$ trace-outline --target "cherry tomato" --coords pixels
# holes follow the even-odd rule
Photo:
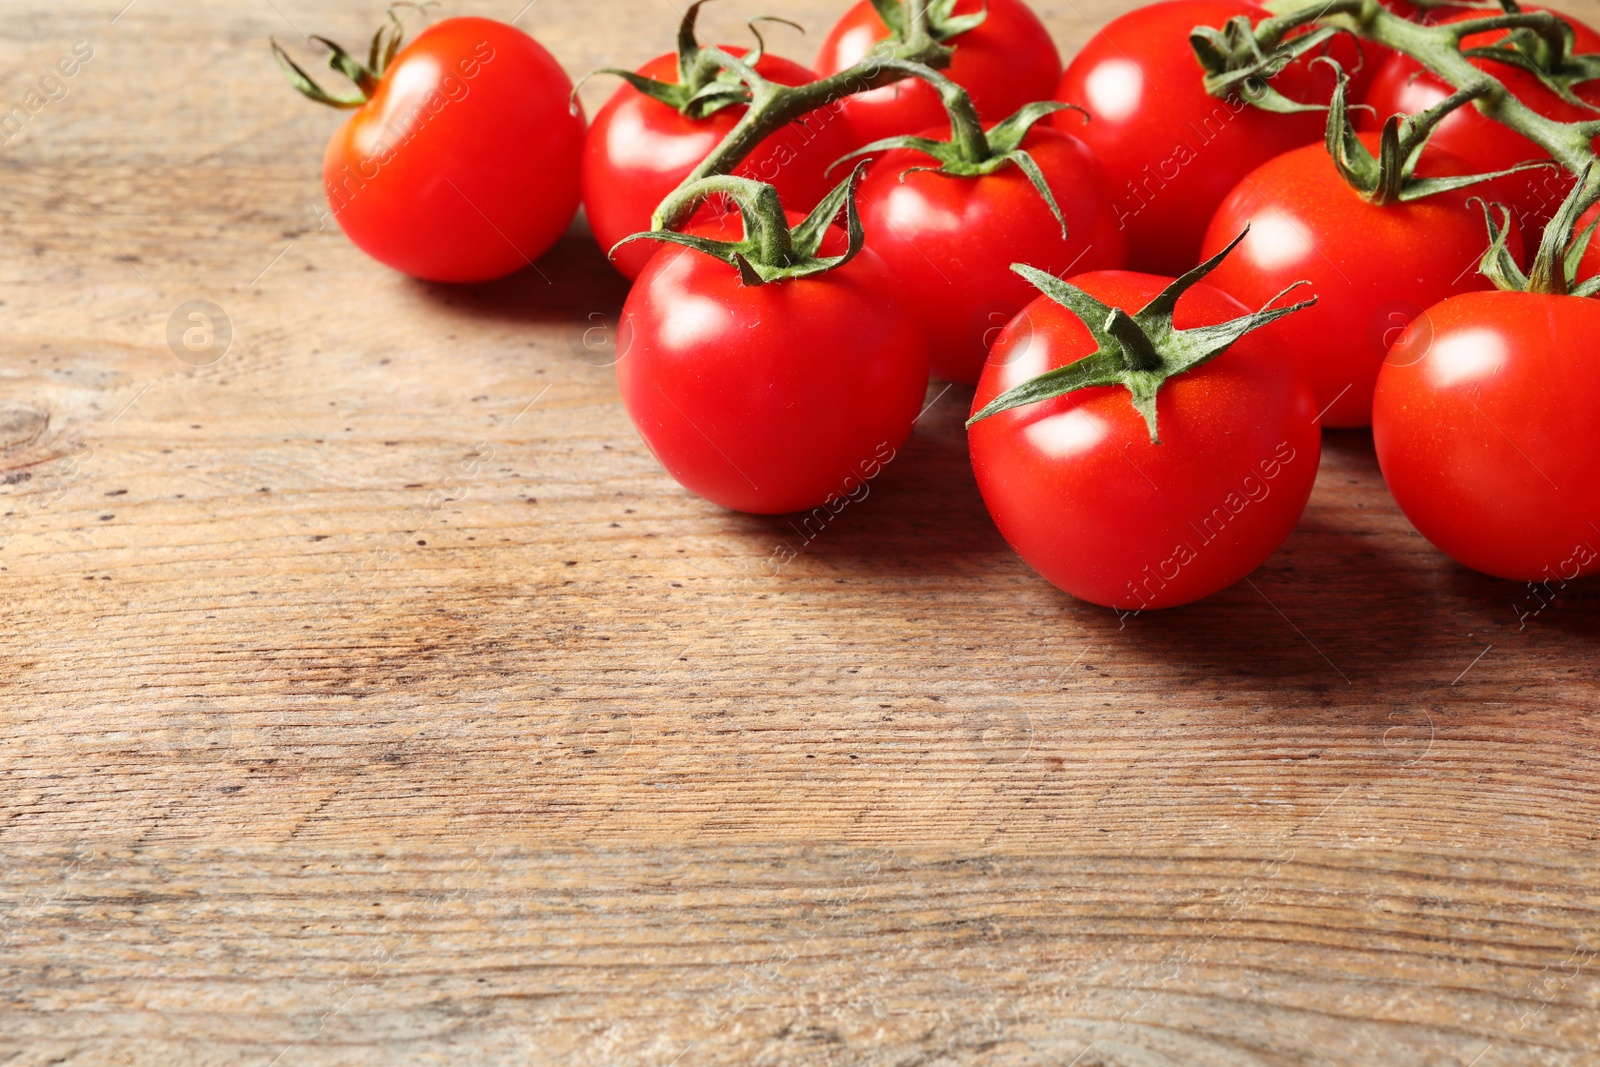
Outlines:
[[[1156,397],[1161,443],[1153,444],[1147,427],[1122,387],[1095,387],[993,415],[971,426],[969,441],[979,488],[1002,534],[1030,565],[1053,584],[1086,601],[1125,610],[1168,607],[1199,599],[1231,585],[1261,564],[1287,538],[1307,502],[1318,467],[1321,437],[1310,392],[1287,365],[1272,334],[1279,322],[1243,337],[1218,358],[1168,380]],[[975,393],[974,413],[1007,390],[1046,371],[1080,360],[1096,349],[1090,333],[1073,313],[1042,295],[1018,314],[997,339]],[[1156,296],[1172,279],[1110,270],[1067,280],[1108,305],[1135,312]],[[1202,281],[1179,297],[1174,322],[1181,329],[1224,322],[1247,312],[1234,298]]]
[[[629,234],[647,231],[655,208],[718,145],[748,109],[735,105],[696,120],[624,83],[597,114],[586,139],[582,172],[584,210],[599,246],[607,251]],[[787,206],[804,212],[816,204],[832,186],[825,169],[856,145],[845,121],[834,111],[820,109],[768,136],[733,173],[772,184]],[[800,85],[816,80],[816,74],[795,62],[764,53],[754,67],[763,77],[782,85]],[[652,242],[640,241],[618,248],[613,262],[623,274],[635,279],[657,249]],[[649,61],[636,72],[655,81],[678,82],[677,56],[669,53]],[[721,45],[730,54],[741,57],[746,49]]]
[[[1189,32],[1197,25],[1221,26],[1234,16],[1248,15],[1254,22],[1269,12],[1243,0],[1167,0],[1130,11],[1104,26],[1068,65],[1054,98],[1087,107],[1093,119],[1077,133],[1103,162],[1120,223],[1128,233],[1130,267],[1176,275],[1195,265],[1207,221],[1223,197],[1252,169],[1281,152],[1322,139],[1325,118],[1321,113],[1273,114],[1250,105],[1243,97],[1220,99],[1205,93],[1202,70],[1189,44]],[[1302,56],[1271,81],[1281,94],[1299,101],[1325,103],[1333,90],[1332,72]],[[1063,112],[1052,120],[1070,129],[1078,120]],[[1335,38],[1341,48],[1354,48],[1347,39]]]
[[[987,10],[986,18],[979,25],[944,42],[954,47],[952,61],[942,73],[967,90],[983,121],[1000,121],[1031,101],[1049,99],[1062,69],[1061,58],[1045,26],[1023,0],[956,0],[952,14],[960,16]],[[847,97],[842,103],[859,145],[893,136],[906,135],[943,124],[945,111],[936,92],[924,81],[909,78],[885,87]],[[830,30],[813,65],[821,76],[827,77],[861,62],[890,33],[869,0],[859,0]]]
[[[1565,581],[1600,569],[1600,363],[1592,357],[1600,332],[1600,303],[1596,299],[1494,291],[1453,297],[1429,308],[1405,330],[1388,354],[1379,377],[1373,413],[1374,443],[1383,475],[1405,515],[1429,541],[1462,564],[1491,575],[1530,582]]]
[[[733,266],[695,250],[668,245],[651,259],[626,298],[619,335],[618,381],[626,409],[647,445],[670,474],[685,488],[730,510],[775,514],[819,507],[853,497],[902,446],[923,404],[928,378],[927,348],[920,326],[897,296],[886,266],[868,247],[843,266],[817,275],[745,287]],[[737,214],[690,226],[690,232],[732,240],[740,234]],[[843,252],[846,234],[835,226],[823,243],[822,255]]]
[[[1454,155],[1480,173],[1505,169],[1522,162],[1550,158],[1544,149],[1468,104],[1441,120],[1429,139],[1428,150]],[[1421,112],[1449,96],[1452,89],[1405,55],[1392,54],[1379,67],[1365,97],[1372,110],[1363,121],[1374,128],[1392,114]],[[1496,183],[1524,232],[1534,233],[1548,222],[1573,186],[1575,178],[1558,167],[1525,171]],[[1539,114],[1565,123],[1595,118],[1593,112],[1565,102],[1532,74],[1503,63],[1473,58],[1472,63],[1497,79],[1515,96]],[[1582,53],[1600,52],[1600,33],[1563,14],[1575,31],[1574,52]],[[1462,47],[1485,47],[1505,37],[1505,31],[1490,31],[1465,37]],[[1581,99],[1600,106],[1600,80],[1577,84],[1573,92]],[[1498,13],[1479,9],[1453,12],[1434,19],[1438,23],[1457,22]],[[1530,12],[1550,9],[1529,5],[1521,9]]]
[[[569,100],[573,86],[557,61],[537,42],[513,26],[483,18],[451,18],[427,28],[397,54],[371,96],[332,137],[324,156],[323,177],[333,215],[353,242],[374,258],[408,275],[437,281],[466,282],[498,278],[535,261],[560,237],[574,217],[579,199],[579,161],[585,121]]]
[[[1600,227],[1592,237],[1579,261],[1576,273],[1576,280],[1583,281],[1600,274]],[[1600,204],[1595,204],[1581,215],[1576,227],[1578,233],[1582,232],[1600,217]]]
[[[1056,274],[1122,267],[1126,256],[1124,237],[1116,226],[1098,163],[1079,139],[1059,131],[1035,125],[1022,143],[1044,176],[1069,228],[1067,238],[1037,189],[1015,163],[981,177],[961,177],[928,171],[929,156],[907,149],[894,150],[874,161],[861,186],[859,200],[863,217],[871,230],[872,246],[899,279],[900,289],[928,332],[933,374],[952,382],[976,383],[990,343],[1001,329],[1038,291],[1009,267],[1019,261]],[[926,132],[930,139],[948,135],[948,127]]]
[[[1482,211],[1467,202],[1481,191],[1470,188],[1382,206],[1372,205],[1341,179],[1324,145],[1311,145],[1290,151],[1256,169],[1227,196],[1213,218],[1202,245],[1201,256],[1213,255],[1249,224],[1249,234],[1207,280],[1248,304],[1257,305],[1298,280],[1309,280],[1319,304],[1276,325],[1285,353],[1312,389],[1326,427],[1356,427],[1370,425],[1373,388],[1387,347],[1410,319],[1445,296],[1492,287],[1477,267],[1489,242]],[[1466,165],[1439,152],[1422,172],[1435,176],[1467,173]],[[1520,235],[1513,229],[1507,242],[1516,256],[1522,252]],[[1378,152],[1377,134],[1359,135],[1370,151]]]

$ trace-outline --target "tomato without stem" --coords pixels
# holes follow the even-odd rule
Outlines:
[[[1058,275],[1124,266],[1126,243],[1114,220],[1099,165],[1081,140],[1056,130],[1035,126],[1022,142],[1047,182],[1068,226],[1067,237],[1037,189],[1015,163],[976,178],[929,172],[926,154],[899,148],[874,160],[861,186],[859,204],[872,233],[872,246],[896,276],[901,292],[927,330],[933,375],[955,382],[976,383],[990,343],[1014,314],[1037,294],[1030,283],[1009,269],[1018,260]],[[949,128],[926,132],[931,139],[947,133]]]
[[[1262,563],[1288,536],[1306,504],[1318,467],[1321,438],[1310,393],[1280,356],[1271,325],[1242,338],[1218,358],[1166,381],[1157,397],[1161,444],[1152,443],[1149,430],[1122,387],[1095,387],[996,414],[972,425],[969,438],[975,473],[986,504],[1005,538],[1037,572],[1072,595],[1102,605],[1132,611],[1185,604],[1230,586]],[[1072,312],[1042,296],[1028,305],[998,337],[975,394],[975,412],[1014,385],[1087,356],[1096,348],[1091,334]],[[1168,278],[1112,270],[1070,278],[1069,282],[1108,304],[1131,311],[1144,306],[1170,282]],[[1178,299],[1174,322],[1180,329],[1223,322],[1247,312],[1232,296],[1201,282]]]
[[[627,235],[650,230],[652,212],[724,138],[747,110],[744,106],[729,106],[701,119],[691,118],[625,84],[598,111],[585,142],[582,172],[584,210],[599,247],[608,252]],[[820,109],[768,136],[732,173],[772,184],[786,205],[803,212],[818,202],[831,186],[825,169],[857,144],[837,110]],[[816,73],[787,59],[764,53],[754,67],[763,77],[782,85],[800,85],[816,80]],[[635,242],[616,250],[613,262],[627,277],[636,278],[657,249],[651,242]],[[667,54],[648,62],[636,72],[655,81],[678,82],[677,55]],[[745,48],[720,46],[732,55],[743,56]]]
[[[1493,287],[1477,268],[1489,243],[1482,212],[1467,200],[1487,193],[1470,188],[1382,206],[1371,204],[1343,181],[1323,145],[1310,145],[1288,152],[1253,171],[1223,200],[1211,222],[1201,249],[1202,256],[1213,255],[1249,224],[1251,232],[1207,280],[1249,305],[1259,304],[1298,280],[1309,280],[1319,304],[1275,326],[1287,357],[1312,389],[1326,427],[1358,427],[1370,424],[1373,389],[1388,345],[1422,309],[1448,296]],[[1469,172],[1466,165],[1436,152],[1426,173],[1438,177]],[[1515,254],[1522,253],[1520,235],[1514,229],[1508,241]],[[1376,154],[1378,135],[1362,134],[1362,141]]]
[[[430,26],[397,54],[371,96],[334,135],[324,156],[323,177],[332,212],[348,237],[372,257],[406,274],[435,281],[464,282],[493,279],[532,263],[559,238],[573,218],[579,200],[579,160],[584,134],[584,118],[569,101],[573,85],[550,52],[515,27],[483,18],[452,18]]]
[[[1039,17],[1022,0],[957,0],[952,14],[960,16],[987,10],[983,23],[944,42],[954,47],[954,55],[944,74],[967,90],[982,119],[995,122],[1011,114],[1026,103],[1049,98],[1062,71],[1060,55]],[[946,114],[936,91],[919,79],[906,79],[891,85],[847,97],[842,103],[859,145],[892,136],[912,134],[940,124]],[[813,66],[824,78],[862,62],[890,32],[868,0],[859,0],[830,31]]]
[[[618,381],[626,409],[653,454],[681,486],[734,511],[776,514],[818,507],[851,494],[895,454],[910,432],[924,400],[928,378],[927,349],[920,326],[896,296],[886,267],[869,249],[828,273],[747,287],[730,265],[691,249],[669,246],[652,258],[625,300],[619,339]],[[730,239],[738,236],[738,215],[692,226],[690,232]],[[823,254],[843,252],[845,234],[835,229],[823,244]]]
[[[1503,170],[1525,161],[1549,159],[1548,152],[1522,135],[1488,117],[1470,103],[1449,114],[1434,128],[1426,150],[1453,155],[1479,172]],[[1450,87],[1405,55],[1393,53],[1379,67],[1365,97],[1372,110],[1364,121],[1374,129],[1392,114],[1421,112],[1450,96]],[[1498,184],[1521,227],[1530,235],[1550,220],[1576,180],[1557,166],[1509,175]],[[1474,58],[1471,62],[1503,83],[1511,93],[1536,112],[1557,121],[1570,122],[1594,119],[1594,112],[1568,103],[1542,84],[1537,76],[1510,65]],[[1575,30],[1574,51],[1580,53],[1600,52],[1600,33],[1564,14]],[[1463,38],[1464,48],[1490,46],[1505,36],[1505,31],[1490,31]],[[1575,96],[1600,106],[1600,80],[1575,85]],[[1433,20],[1444,24],[1486,16],[1483,10],[1453,12]],[[1550,9],[1529,5],[1521,9],[1530,12]]]
[[[1189,32],[1197,25],[1221,26],[1234,16],[1247,15],[1254,21],[1269,15],[1265,9],[1241,0],[1165,0],[1126,13],[1103,27],[1068,65],[1054,98],[1087,107],[1092,120],[1077,132],[1101,160],[1111,187],[1119,223],[1127,231],[1132,268],[1176,275],[1195,265],[1206,224],[1218,203],[1251,169],[1286,150],[1322,139],[1324,127],[1323,113],[1273,114],[1252,106],[1242,97],[1219,99],[1204,91],[1202,70],[1189,44]],[[1283,95],[1302,102],[1326,103],[1333,89],[1332,73],[1303,57],[1285,68],[1271,83]],[[1078,120],[1063,112],[1052,120],[1070,130]],[[1354,43],[1336,37],[1333,49],[1354,49]]]
[[[1600,332],[1600,302],[1590,298],[1489,291],[1454,297],[1430,308],[1410,325],[1392,348],[1379,376],[1373,414],[1374,443],[1383,475],[1405,515],[1429,541],[1462,564],[1491,575],[1530,582],[1564,582],[1600,569],[1600,363],[1592,357]]]

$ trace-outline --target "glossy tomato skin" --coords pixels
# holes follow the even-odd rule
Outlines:
[[[550,52],[515,27],[483,18],[451,18],[430,26],[398,53],[369,102],[354,113],[331,139],[324,157],[323,179],[333,214],[352,242],[382,263],[415,277],[444,282],[473,282],[499,277],[531,264],[561,236],[577,211],[584,118],[569,101],[573,85]]]
[[[1099,165],[1089,150],[1075,136],[1036,126],[1022,144],[1046,179],[1069,227],[1067,238],[1039,193],[1015,164],[975,179],[908,169],[928,167],[929,157],[911,150],[894,150],[875,160],[859,188],[860,211],[871,229],[872,247],[890,267],[903,294],[928,333],[933,375],[968,385],[977,381],[991,340],[1038,291],[1009,267],[1019,261],[1056,274],[1123,267],[1126,257],[1125,241],[1115,224]]]
[[[1030,101],[1049,99],[1062,70],[1061,58],[1045,26],[1023,0],[987,0],[987,18],[978,26],[947,41],[955,50],[950,64],[942,73],[967,90],[982,119],[991,123],[1005,118]],[[860,145],[891,136],[912,134],[942,124],[948,129],[945,111],[935,90],[919,79],[906,79],[895,84],[846,98],[842,103]],[[830,30],[813,65],[824,78],[854,65],[869,55],[875,45],[889,34],[869,0],[859,0]],[[953,11],[958,15],[971,14],[984,8],[985,0],[958,0]]]
[[[1593,357],[1600,330],[1600,303],[1592,299],[1494,291],[1454,297],[1432,307],[1410,325],[1390,351],[1379,378],[1373,417],[1374,444],[1385,480],[1408,519],[1434,545],[1465,566],[1498,577],[1531,582],[1566,581],[1600,568],[1600,377],[1600,364]]]
[[[1435,127],[1425,151],[1446,153],[1464,161],[1477,173],[1505,169],[1525,161],[1548,159],[1548,153],[1520,134],[1494,121],[1470,104],[1451,113]],[[1393,113],[1419,113],[1449,96],[1451,88],[1405,55],[1392,53],[1377,69],[1365,100],[1374,110],[1363,114],[1362,122],[1375,129]],[[1497,185],[1526,234],[1536,233],[1554,214],[1576,180],[1561,168],[1551,167],[1509,176]],[[1473,59],[1472,63],[1501,81],[1511,93],[1539,114],[1565,123],[1594,118],[1594,113],[1565,102],[1532,74],[1502,63]],[[1600,52],[1600,33],[1557,11],[1574,26],[1576,53]],[[1600,79],[1575,85],[1574,94],[1591,103],[1600,104]],[[1472,35],[1463,40],[1463,47],[1486,47],[1505,35],[1498,31]],[[1431,21],[1449,23],[1485,16],[1482,10],[1452,12]],[[1523,11],[1551,10],[1533,5],[1524,5]]]
[[[924,400],[928,378],[927,348],[920,326],[895,295],[885,265],[868,249],[840,268],[816,276],[746,287],[730,265],[693,250],[670,246],[651,259],[629,293],[623,312],[617,370],[622,399],[637,429],[661,464],[683,487],[726,508],[774,515],[833,504],[855,493],[889,461],[908,436]],[[824,247],[824,254],[838,252],[844,235],[837,232]]]
[[[1249,224],[1250,233],[1207,279],[1254,309],[1297,280],[1309,280],[1319,303],[1277,324],[1285,352],[1313,391],[1327,427],[1369,426],[1373,390],[1387,346],[1414,315],[1447,296],[1492,287],[1476,267],[1489,243],[1481,210],[1467,201],[1481,192],[1472,188],[1380,207],[1369,203],[1342,181],[1321,144],[1297,148],[1257,168],[1222,201],[1200,248],[1203,258],[1219,252]],[[1433,157],[1431,175],[1463,173],[1465,165],[1441,155]],[[1520,234],[1513,229],[1508,242],[1514,256],[1522,253]],[[1370,150],[1377,151],[1376,135],[1363,134]]]
[[[659,204],[719,144],[747,109],[741,106],[725,108],[702,119],[692,119],[624,84],[597,113],[585,142],[582,172],[584,210],[600,249],[608,251],[625,236],[650,229],[650,218]],[[733,173],[773,184],[786,206],[804,213],[820,201],[833,185],[826,168],[855,145],[846,122],[836,109],[820,109],[770,135]],[[763,76],[782,85],[802,85],[817,79],[813,71],[781,57],[764,54],[755,69]],[[613,262],[627,277],[636,278],[656,249],[651,242],[634,242],[617,250]],[[669,54],[655,58],[637,70],[639,74],[658,81],[677,82],[677,56]],[[731,55],[743,55],[744,48],[723,46]]]
[[[1005,538],[1040,575],[1080,599],[1126,611],[1175,606],[1202,598],[1233,584],[1261,564],[1287,538],[1307,503],[1318,467],[1321,439],[1310,392],[1293,375],[1269,326],[1245,337],[1212,362],[1169,380],[1157,397],[1160,444],[1153,443],[1125,388],[1098,387],[1000,413],[974,425],[968,433],[974,469],[986,504]],[[1096,347],[1088,331],[1073,314],[1043,296],[1029,304],[998,338],[975,394],[974,412],[1004,391],[1038,374],[1089,355]],[[1073,277],[1069,281],[1106,303],[1134,312],[1156,295],[1171,279],[1113,270]],[[1179,329],[1224,321],[1246,312],[1239,302],[1202,282],[1179,299],[1174,320]]]
[[[1207,221],[1224,196],[1252,169],[1286,150],[1323,139],[1324,117],[1321,113],[1278,115],[1253,107],[1242,97],[1219,100],[1204,91],[1201,69],[1188,42],[1189,31],[1198,25],[1220,26],[1233,16],[1266,17],[1266,10],[1244,0],[1167,0],[1126,12],[1099,31],[1067,67],[1054,98],[1088,108],[1092,120],[1079,130],[1071,113],[1058,113],[1051,121],[1078,134],[1096,154],[1106,171],[1120,225],[1127,231],[1131,268],[1176,276],[1195,265]],[[1332,88],[1323,64],[1309,69],[1302,60],[1288,66],[1272,83],[1282,94],[1301,101],[1325,101]]]
[[[1600,275],[1600,231],[1591,237],[1579,262],[1576,274],[1576,281],[1582,281]],[[1600,216],[1600,204],[1596,204],[1582,214],[1575,228],[1575,233],[1581,233]]]

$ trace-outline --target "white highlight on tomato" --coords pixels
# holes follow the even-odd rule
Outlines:
[[[1290,218],[1276,211],[1269,210],[1250,219],[1251,231],[1247,239],[1252,260],[1262,268],[1268,270],[1278,269],[1302,261],[1313,247],[1308,234]]]
[[[1085,82],[1087,105],[1090,111],[1109,121],[1120,121],[1133,114],[1140,106],[1144,85],[1144,78],[1139,66],[1130,61],[1117,60],[1103,63],[1097,66]]]
[[[1449,389],[1461,383],[1475,381],[1499,372],[1505,361],[1507,354],[1503,341],[1494,330],[1476,330],[1457,333],[1435,342],[1425,357],[1424,372],[1431,384],[1440,389]]]
[[[1109,430],[1104,420],[1086,408],[1078,407],[1068,411],[1045,417],[1028,425],[1023,432],[1030,445],[1042,453],[1057,459],[1067,459],[1092,450],[1105,438]]]

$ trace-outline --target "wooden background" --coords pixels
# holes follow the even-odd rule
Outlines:
[[[81,40],[94,57],[0,152],[0,578],[6,617],[0,644],[0,1062],[12,1065],[644,1064],[1575,1065],[1600,1063],[1600,880],[1595,587],[1566,589],[1540,611],[1524,589],[1456,569],[1411,531],[1381,485],[1368,434],[1333,433],[1303,526],[1252,579],[1204,604],[1127,622],[1058,594],[1013,556],[988,522],[965,461],[962,389],[937,397],[899,461],[784,568],[768,565],[789,524],[730,514],[684,494],[657,467],[620,410],[603,340],[625,291],[578,226],[534,271],[465,290],[414,283],[373,264],[319,220],[321,146],[340,118],[292,94],[267,56],[267,36],[361,39],[381,5],[264,0],[9,0],[0,47],[0,101],[9,109]],[[538,0],[519,19],[573,70],[642,61],[669,42],[677,14],[670,0]],[[220,305],[235,334],[225,358],[196,368],[168,350],[167,319],[189,299]],[[807,57],[841,2],[725,3],[706,15],[726,40],[754,13],[789,14],[813,29],[805,43],[774,30],[773,48]],[[1066,53],[1120,7],[1116,0],[1039,4]],[[454,9],[512,19],[522,0],[483,0]],[[591,113],[611,85],[584,89]]]

